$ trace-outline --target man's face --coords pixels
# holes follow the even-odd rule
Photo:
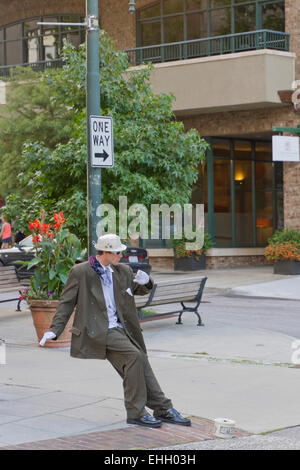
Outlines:
[[[101,255],[102,263],[102,264],[106,266],[110,264],[115,265],[117,265],[122,257],[122,252],[116,252],[118,253],[110,252],[103,252],[102,257]]]

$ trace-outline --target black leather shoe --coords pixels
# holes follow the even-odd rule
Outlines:
[[[139,418],[133,419],[127,419],[127,423],[129,424],[133,424],[138,425],[150,427],[160,427],[162,424],[161,420],[151,416],[150,414],[146,413],[146,414]]]
[[[187,418],[184,418],[178,411],[173,408],[172,408],[157,416],[154,417],[166,423],[181,425],[184,426],[191,426],[191,420]]]

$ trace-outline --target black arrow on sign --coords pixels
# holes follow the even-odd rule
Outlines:
[[[95,153],[95,158],[103,158],[103,162],[107,161],[106,160],[109,156],[109,154],[104,150],[103,149],[102,153]]]

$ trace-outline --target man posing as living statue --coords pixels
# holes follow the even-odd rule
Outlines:
[[[152,289],[153,284],[148,274],[139,270],[135,276],[131,268],[119,262],[126,246],[121,243],[119,236],[112,234],[107,234],[100,237],[95,247],[97,251],[97,257],[90,257],[88,261],[74,266],[71,270],[50,329],[41,340],[40,345],[44,345],[47,339],[56,339],[63,331],[75,307],[76,307],[74,321],[72,329],[71,356],[79,358],[89,358],[108,359],[123,380],[125,406],[127,413],[127,423],[153,427],[160,427],[163,421],[169,423],[190,426],[192,422],[173,408],[172,402],[165,396],[160,387],[148,361],[146,348],[141,331],[133,295],[145,295]],[[146,412],[146,406],[154,411],[153,416]]]

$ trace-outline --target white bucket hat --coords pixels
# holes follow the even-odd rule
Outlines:
[[[119,236],[115,234],[106,234],[99,237],[96,246],[95,244],[95,249],[99,251],[117,252],[126,250],[126,245],[122,244]]]

